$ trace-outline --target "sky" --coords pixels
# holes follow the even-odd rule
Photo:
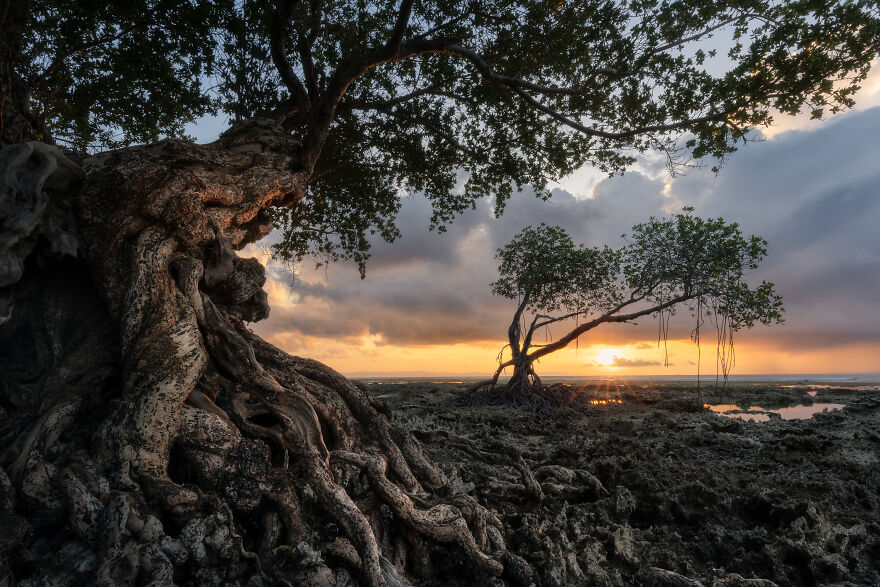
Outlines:
[[[621,245],[620,235],[636,223],[692,205],[697,215],[738,222],[746,234],[759,234],[769,242],[768,256],[748,280],[772,280],[786,303],[785,323],[736,333],[734,374],[831,373],[880,373],[880,67],[875,67],[858,95],[856,109],[821,122],[804,117],[779,118],[775,126],[762,130],[765,140],[743,146],[716,175],[706,169],[692,169],[672,179],[660,162],[647,157],[623,176],[608,178],[587,167],[556,183],[552,199],[544,203],[529,190],[514,196],[502,218],[495,219],[488,201],[458,218],[445,233],[428,232],[430,206],[421,196],[406,196],[399,217],[402,237],[394,243],[375,242],[364,281],[352,264],[338,264],[316,271],[307,260],[295,276],[265,254],[275,235],[242,251],[241,255],[260,256],[267,265],[270,318],[252,325],[255,332],[291,354],[315,358],[352,377],[399,376],[489,376],[494,370],[514,308],[512,301],[490,295],[490,284],[498,276],[494,252],[524,227],[542,222],[564,226],[577,241],[592,245]],[[636,325],[604,325],[582,337],[577,346],[550,355],[538,365],[539,374],[575,376],[678,375],[715,375],[716,357],[713,332],[706,332],[700,349],[689,340],[694,321],[685,312],[673,318],[667,344],[658,344],[657,320],[643,319]],[[202,140],[210,140],[210,128],[194,128]]]

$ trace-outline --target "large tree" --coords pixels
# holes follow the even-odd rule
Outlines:
[[[578,246],[562,227],[542,225],[525,229],[498,251],[499,279],[492,284],[493,293],[518,301],[508,332],[509,359],[501,359],[492,379],[474,386],[474,390],[487,385],[494,393],[500,374],[510,367],[512,374],[499,395],[505,401],[541,408],[553,403],[553,397],[542,397],[544,389],[534,363],[578,341],[581,336],[604,324],[633,323],[642,317],[659,316],[662,321],[681,308],[687,308],[696,322],[696,337],[702,324],[709,322],[719,330],[719,341],[729,342],[733,332],[759,323],[768,324],[782,322],[782,300],[766,280],[753,287],[746,282],[747,273],[757,268],[766,253],[766,241],[757,236],[744,237],[736,223],[728,223],[721,219],[704,219],[694,216],[690,207],[684,212],[638,224],[625,236],[626,244],[619,248]],[[549,339],[550,327],[557,331],[555,338]],[[543,332],[548,336],[535,338]]]
[[[181,577],[244,583],[250,574],[281,581],[285,572],[269,564],[278,545],[323,549],[327,565],[351,568],[360,581],[374,585],[403,583],[402,573],[438,573],[424,546],[452,542],[469,572],[528,578],[528,566],[506,550],[499,521],[467,494],[455,493],[409,433],[390,420],[386,406],[323,364],[287,355],[251,334],[245,324],[267,316],[264,267],[233,252],[278,228],[284,236],[275,253],[292,261],[312,252],[322,260],[350,258],[364,267],[371,233],[393,240],[400,193],[421,191],[433,204],[433,225],[439,228],[480,198],[493,197],[499,214],[512,191],[528,184],[539,187],[586,164],[619,173],[642,151],[661,150],[674,170],[692,159],[723,160],[755,125],[808,109],[816,117],[848,107],[880,46],[877,5],[866,1],[623,2],[353,1],[0,0],[0,215],[0,445],[5,446],[0,473],[1,571],[49,582],[79,570],[85,582],[162,584]],[[219,111],[235,123],[214,143],[196,146],[183,135],[186,123]],[[44,537],[27,554],[7,555],[23,535]],[[328,579],[329,566],[311,564],[316,581]],[[45,549],[47,535],[62,556]]]

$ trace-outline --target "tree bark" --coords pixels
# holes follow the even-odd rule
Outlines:
[[[235,251],[272,230],[266,211],[270,206],[295,205],[304,195],[305,173],[296,169],[300,145],[272,122],[251,121],[233,127],[216,142],[205,146],[174,140],[82,158],[68,157],[52,146],[34,142],[11,145],[1,150],[0,299],[0,356],[4,373],[0,396],[0,442],[8,448],[0,455],[0,515],[51,543],[62,555],[43,560],[8,531],[0,532],[0,570],[45,584],[78,573],[77,581],[104,585],[194,583],[248,584],[355,581],[371,585],[406,585],[409,571],[400,549],[423,553],[427,546],[458,549],[476,575],[501,575],[501,560],[511,560],[499,532],[470,531],[491,516],[476,502],[463,511],[442,499],[447,477],[427,459],[418,441],[390,419],[388,407],[326,365],[288,355],[253,335],[245,324],[268,316],[264,269],[256,260],[237,257]],[[298,559],[289,569],[275,563],[279,548]]]
[[[0,0],[0,75],[0,145],[17,143],[29,140],[44,140],[30,115],[28,105],[27,86],[16,71],[21,54],[22,37],[26,29],[30,2],[26,0]]]

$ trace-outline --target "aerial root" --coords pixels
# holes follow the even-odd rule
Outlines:
[[[346,407],[357,421],[368,430],[370,435],[380,446],[388,461],[391,470],[409,492],[416,493],[422,490],[420,480],[435,489],[445,486],[447,479],[427,458],[406,430],[391,423],[387,415],[389,409],[381,402],[335,371],[316,361],[290,356],[255,336],[249,335],[254,349],[260,359],[284,368],[297,375],[299,379],[307,379],[325,386],[341,397]]]
[[[496,386],[494,380],[488,379],[471,386],[459,401],[464,405],[501,405],[528,411],[537,415],[549,414],[559,409],[578,406],[583,397],[579,390],[564,384],[558,384],[547,386],[542,385],[539,379],[534,382],[518,380],[510,382],[503,386]]]
[[[463,437],[452,435],[445,431],[433,431],[431,432],[414,432],[414,435],[424,442],[438,443],[442,442],[458,448],[471,456],[490,464],[514,467],[519,472],[523,480],[523,486],[526,493],[531,499],[540,502],[545,498],[541,487],[520,451],[515,447],[496,442],[496,451],[487,451],[479,447],[472,441]]]
[[[455,447],[473,457],[489,464],[506,466],[516,469],[522,478],[523,485],[507,484],[507,491],[513,494],[520,494],[531,500],[540,502],[548,498],[568,500],[594,500],[609,494],[597,478],[587,471],[579,469],[571,469],[558,465],[544,465],[533,471],[520,451],[515,447],[496,441],[489,450],[480,447],[472,440],[450,434],[445,431],[433,431],[427,432],[413,431],[414,436],[425,443],[442,443]]]
[[[34,423],[26,434],[20,437],[20,440],[3,454],[2,461],[14,459],[9,468],[11,479],[14,483],[20,481],[28,465],[29,459],[40,458],[50,448],[55,444],[59,437],[74,421],[79,411],[81,401],[77,399],[73,401],[59,404],[49,410]]]
[[[367,474],[371,485],[400,518],[406,524],[421,534],[442,543],[453,543],[459,545],[478,568],[497,577],[503,572],[502,564],[482,552],[478,546],[460,510],[454,506],[447,504],[437,504],[427,510],[418,510],[408,495],[386,478],[387,463],[384,458],[341,451],[334,451],[331,456],[361,468]]]
[[[353,570],[366,585],[377,586],[409,586],[402,569],[430,578],[433,567],[427,541],[458,546],[480,572],[497,576],[505,570],[501,560],[508,560],[500,521],[470,496],[458,494],[441,503],[426,491],[447,486],[447,476],[433,465],[418,442],[404,427],[391,421],[389,407],[361,387],[319,363],[290,357],[256,338],[197,290],[199,265],[178,258],[175,271],[182,299],[188,300],[204,342],[205,367],[175,409],[174,426],[164,430],[173,445],[159,476],[125,452],[130,421],[115,413],[102,425],[97,460],[83,452],[57,468],[41,457],[80,414],[79,401],[62,404],[44,414],[3,459],[20,494],[48,510],[96,554],[95,582],[108,586],[135,578],[139,584],[162,585],[172,582],[175,568],[185,563],[209,569],[216,557],[237,559],[271,583],[286,584],[285,578],[276,574],[273,557],[278,545],[309,544],[315,531],[304,518],[297,489],[308,484],[322,517],[338,524],[344,537],[324,549],[327,556]],[[181,535],[166,535],[155,508],[180,515]],[[224,554],[203,554],[215,534],[224,536]],[[258,535],[243,531],[244,515],[263,521]],[[394,512],[391,522],[377,514],[384,503]],[[168,370],[150,374],[155,378],[176,376]],[[37,488],[30,492],[20,490],[24,481]],[[332,464],[328,444],[334,449]]]

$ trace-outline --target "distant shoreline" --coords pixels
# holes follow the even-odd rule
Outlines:
[[[746,374],[730,375],[727,379],[731,382],[837,382],[841,383],[854,382],[880,382],[880,373],[840,373],[836,374]],[[581,376],[563,375],[555,375],[541,376],[545,383],[556,382],[601,381],[612,379],[620,379],[642,381],[697,382],[697,375],[610,375],[585,375]],[[459,382],[468,383],[486,379],[487,376],[468,375],[462,376],[434,376],[384,375],[352,375],[350,378],[365,382],[426,382],[449,383]],[[716,378],[713,373],[699,377],[700,382],[714,382]],[[498,380],[507,380],[504,376]]]

